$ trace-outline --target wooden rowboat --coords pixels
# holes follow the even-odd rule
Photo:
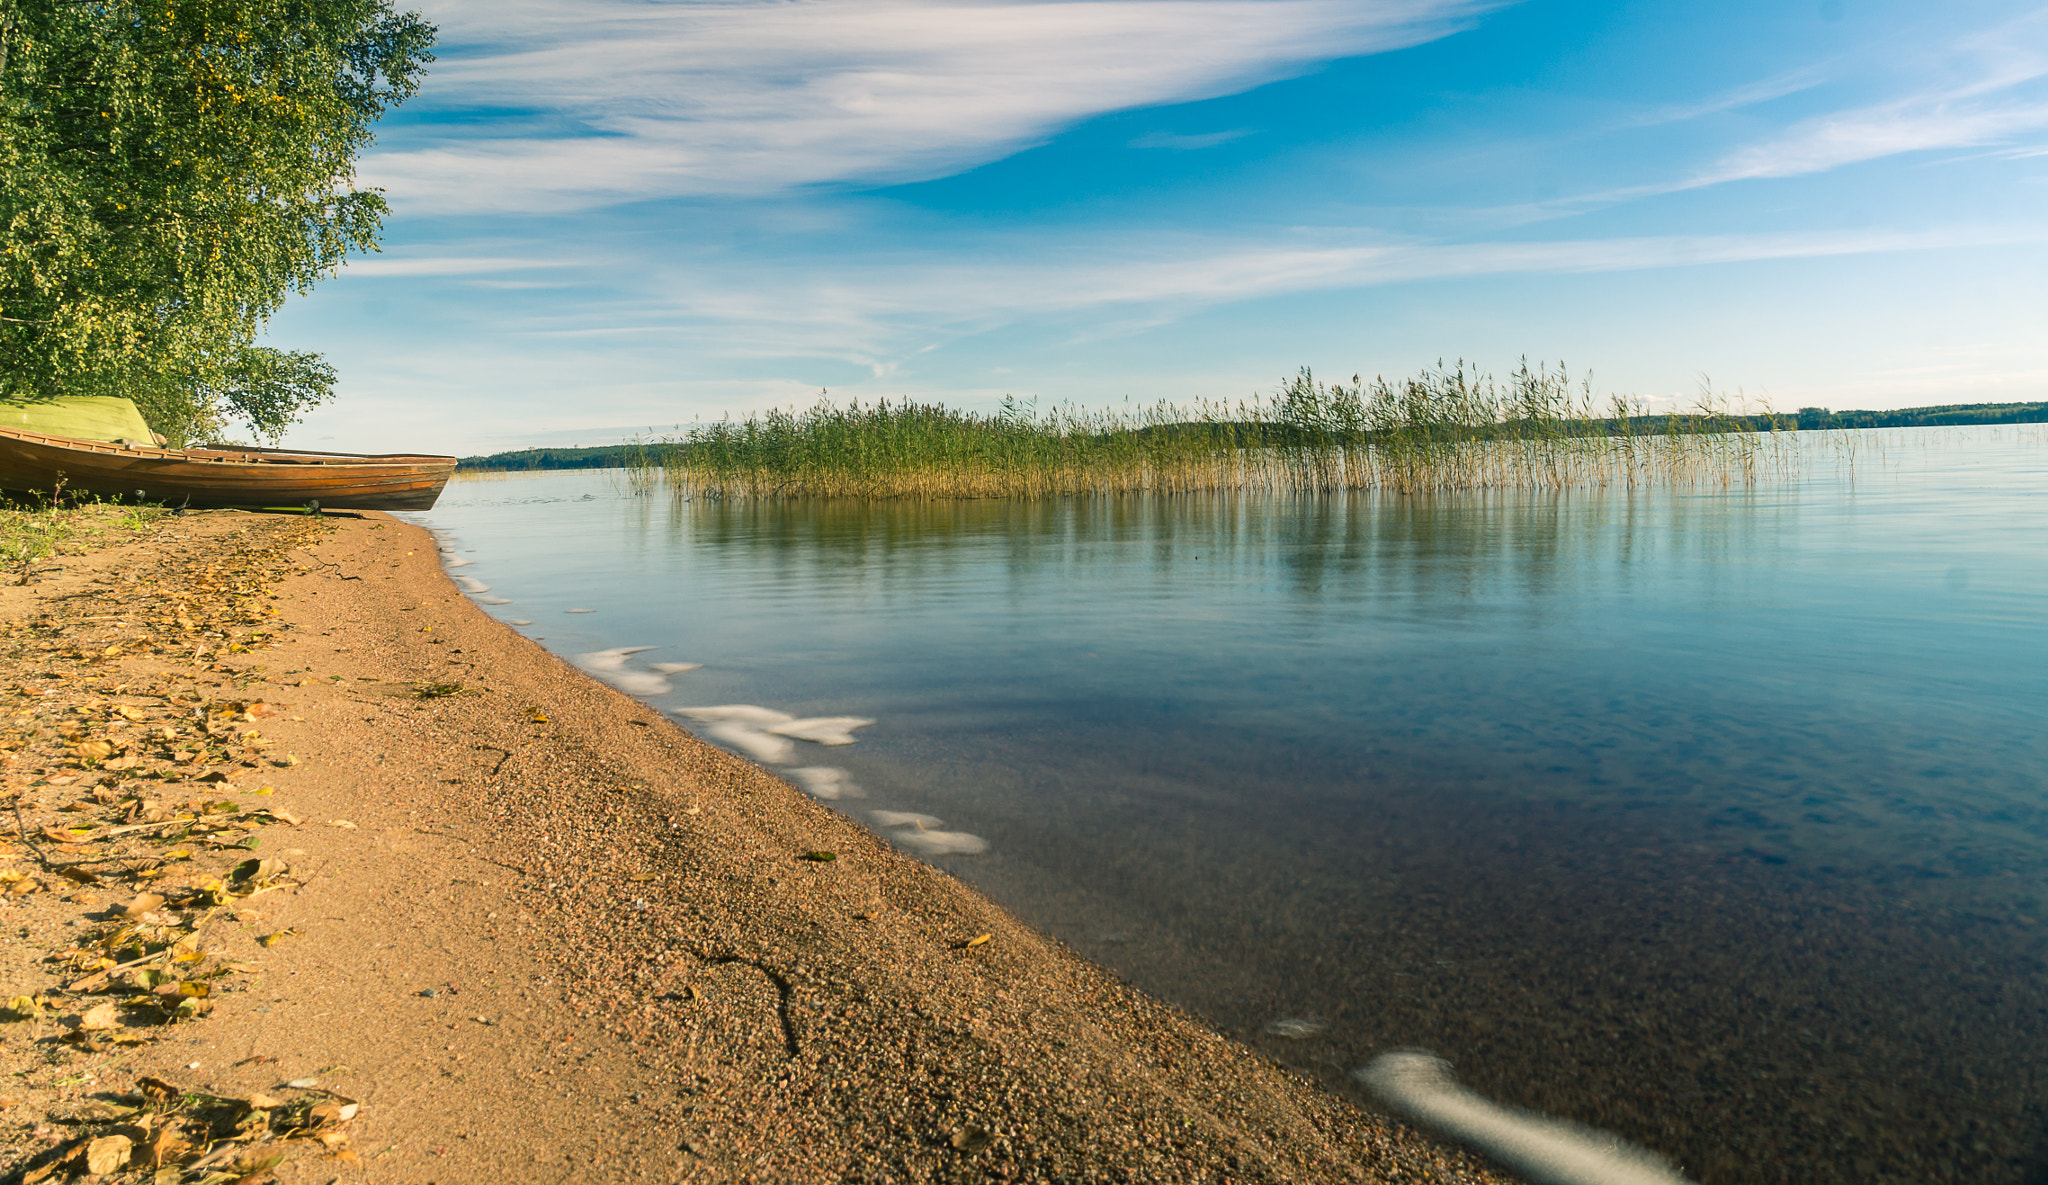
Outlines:
[[[63,490],[194,508],[318,506],[333,509],[384,510],[430,510],[457,463],[455,456],[365,455],[254,448],[176,450],[145,445],[133,440],[103,442],[0,426],[0,490],[51,492],[61,480]]]

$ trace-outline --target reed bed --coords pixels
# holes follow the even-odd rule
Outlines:
[[[637,442],[627,459],[637,487],[665,483],[680,496],[704,498],[1018,498],[1213,492],[1313,493],[1372,489],[1408,494],[1470,490],[1524,490],[1755,483],[1781,473],[1792,463],[1770,418],[1729,410],[1706,394],[1688,414],[1651,416],[1625,398],[1596,401],[1589,381],[1525,362],[1503,382],[1456,364],[1403,379],[1324,383],[1305,368],[1273,396],[1232,403],[1165,404],[1099,411],[1065,405],[1042,412],[1034,404],[1007,398],[999,411],[983,415],[915,401],[815,405],[697,426],[679,438]]]

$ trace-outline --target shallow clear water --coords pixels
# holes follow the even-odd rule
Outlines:
[[[1453,1059],[1463,1080],[1498,1098],[1610,1129],[1668,1155],[1699,1181],[2035,1181],[2048,1167],[2048,951],[2048,434],[2011,429],[1871,433],[1811,444],[1795,478],[1763,488],[1464,497],[1197,498],[908,504],[679,504],[593,472],[457,482],[427,516],[491,609],[566,657],[633,645],[659,649],[584,663],[668,711],[738,703],[800,718],[856,717],[809,729],[835,745],[774,734],[777,718],[678,718],[707,737],[767,761],[910,849],[922,851],[1080,951],[1350,1092],[1347,1072],[1387,1047],[1425,1046]],[[702,663],[665,676],[652,663]]]

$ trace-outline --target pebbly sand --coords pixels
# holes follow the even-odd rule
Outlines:
[[[37,584],[0,590],[0,687],[12,718],[6,782],[25,824],[0,861],[37,890],[0,896],[6,997],[41,998],[33,1016],[0,1027],[0,1163],[13,1180],[59,1179],[120,1152],[114,1180],[289,1182],[884,1181],[1507,1181],[1473,1158],[1355,1107],[1073,955],[950,876],[904,854],[760,768],[698,742],[640,703],[597,683],[481,613],[449,583],[425,531],[381,516],[313,518],[216,512],[159,520],[126,542],[51,562]],[[106,953],[150,925],[145,953],[173,977],[152,988]],[[113,1030],[78,1023],[102,1000],[122,1010]],[[203,1002],[181,1002],[190,968],[208,968]],[[175,1003],[192,1016],[160,1024]]]

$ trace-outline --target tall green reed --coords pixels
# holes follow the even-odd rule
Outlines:
[[[1160,403],[1099,410],[1007,399],[987,415],[913,400],[786,409],[698,426],[679,438],[636,442],[629,466],[636,489],[664,482],[682,496],[724,498],[849,497],[1034,497],[1222,491],[1293,493],[1377,489],[1403,493],[1759,482],[1784,471],[1792,461],[1773,430],[1784,423],[1735,409],[1707,392],[1685,413],[1652,415],[1627,398],[1596,399],[1589,380],[1525,361],[1500,382],[1459,362],[1402,379],[1325,383],[1304,368],[1273,395],[1234,402]]]

